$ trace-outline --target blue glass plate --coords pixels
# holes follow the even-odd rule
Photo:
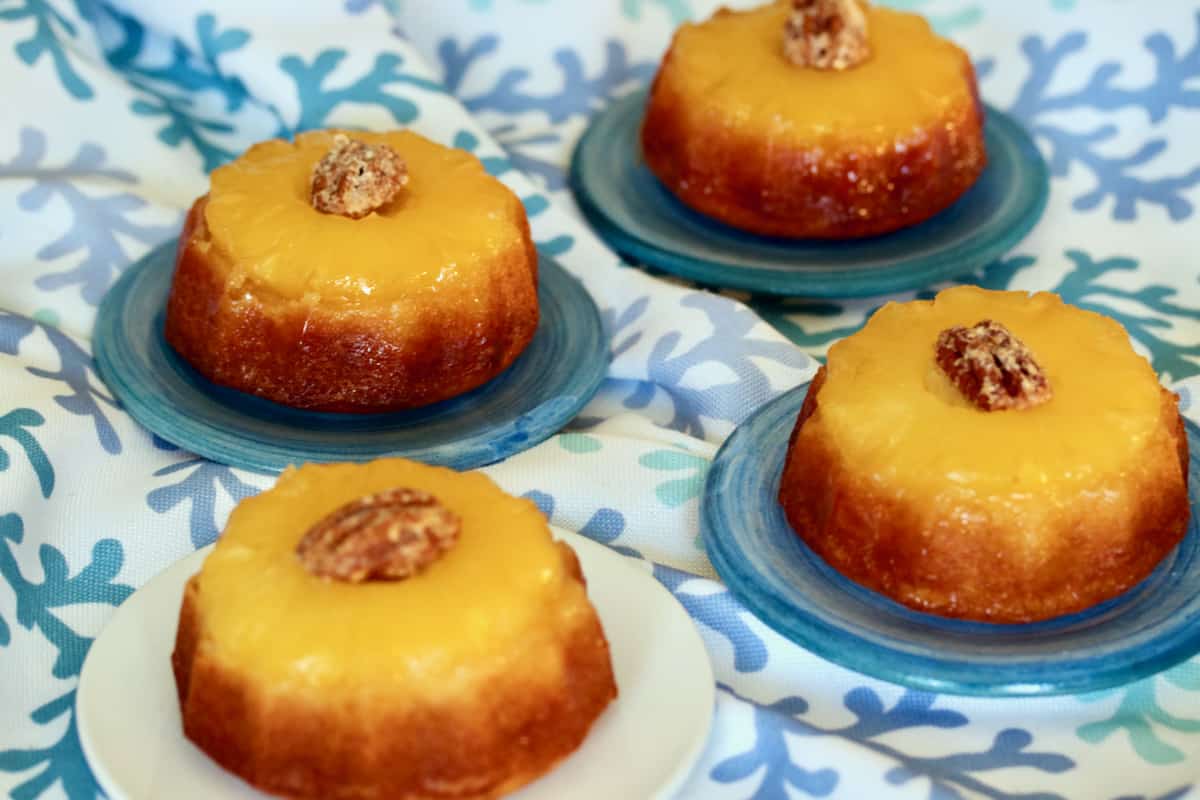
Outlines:
[[[805,384],[768,403],[738,428],[719,451],[707,478],[700,523],[707,552],[718,574],[746,608],[783,635],[824,658],[870,676],[916,688],[948,693],[993,696],[1039,695],[1087,692],[1126,683],[1162,671],[1200,651],[1200,532],[1197,527],[1197,494],[1200,490],[1200,429],[1187,422],[1190,451],[1189,484],[1193,513],[1186,537],[1147,579],[1120,596],[1080,613],[1031,624],[991,624],[948,619],[913,611],[842,577],[817,555],[791,530],[777,499],[788,440],[808,389]]]
[[[972,271],[1003,255],[1027,234],[1044,211],[1049,186],[1046,165],[1032,140],[1016,120],[989,106],[986,110],[985,133],[989,164],[974,186],[949,208],[917,226],[879,237],[833,242],[768,238],[738,231],[688,209],[658,182],[642,161],[639,132],[647,92],[639,91],[612,104],[592,121],[573,154],[569,181],[582,211],[609,245],[629,259],[705,284],[775,295],[832,298],[860,297],[916,289]]]
[[[269,474],[304,461],[363,461],[387,455],[402,456],[432,464],[468,469],[492,463],[539,443],[572,419],[598,389],[608,365],[608,345],[596,305],[580,283],[544,254],[539,259],[540,324],[530,345],[504,373],[470,393],[419,409],[392,413],[357,415],[297,410],[211,383],[182,360],[166,342],[163,333],[165,305],[174,269],[174,241],[154,250],[127,270],[102,301],[94,331],[94,353],[101,376],[135,420],[162,438],[215,461]]]

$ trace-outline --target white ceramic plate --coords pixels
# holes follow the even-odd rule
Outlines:
[[[671,797],[683,783],[708,738],[715,698],[714,679],[705,648],[688,615],[671,594],[633,561],[579,535],[555,528],[554,535],[572,545],[579,557],[591,597],[609,640],[619,697],[598,720],[582,746],[552,771],[512,796],[515,800],[603,800]],[[221,798],[253,800],[267,797],[220,768],[183,736],[170,660],[184,584],[200,567],[210,548],[204,548],[174,564],[139,590],[122,605],[91,648],[81,674],[77,696],[79,733],[84,753],[100,785],[112,800],[214,800]]]

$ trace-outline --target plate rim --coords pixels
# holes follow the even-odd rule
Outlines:
[[[1038,659],[1006,664],[972,664],[914,653],[880,644],[794,605],[765,585],[757,571],[745,570],[753,579],[743,582],[733,560],[742,554],[742,548],[718,533],[723,528],[718,518],[722,493],[716,488],[754,418],[792,406],[797,414],[812,381],[806,381],[761,406],[732,433],[716,454],[706,480],[701,504],[700,525],[705,549],[719,577],[736,598],[754,616],[783,637],[826,660],[863,675],[920,690],[975,697],[1030,697],[1088,693],[1125,685],[1169,669],[1200,651],[1200,616],[1176,623],[1173,627],[1134,647],[1055,663],[1056,671],[1071,665],[1071,674],[1065,678],[1020,680],[1014,673],[1029,669]],[[1190,451],[1194,455],[1200,446],[1200,426],[1184,416]],[[893,603],[884,595],[862,587],[828,567],[837,580]],[[1168,645],[1146,652],[1147,645],[1170,634]],[[783,417],[791,423],[782,433],[786,442],[796,418],[790,411]],[[964,622],[911,612],[938,622]],[[1196,499],[1191,500],[1193,518],[1200,514]],[[779,606],[793,620],[786,625]],[[1121,656],[1120,664],[1111,663]]]
[[[207,418],[185,413],[164,399],[164,389],[169,385],[153,367],[141,362],[127,342],[123,324],[133,299],[131,290],[149,269],[173,269],[174,257],[169,258],[171,267],[158,263],[177,247],[177,235],[155,246],[125,269],[101,300],[92,330],[91,346],[97,374],[114,399],[139,425],[167,442],[212,461],[263,475],[276,475],[291,464],[315,460],[329,462],[332,457],[316,458],[306,445],[278,442],[271,436],[257,438],[222,427]],[[592,357],[578,359],[570,378],[579,380],[579,392],[570,394],[570,403],[557,403],[567,395],[558,394],[524,410],[502,427],[472,437],[464,450],[461,439],[451,439],[413,449],[395,448],[356,452],[353,445],[336,453],[339,460],[360,460],[390,456],[405,456],[462,470],[489,465],[533,447],[557,433],[591,401],[607,375],[611,360],[611,345],[597,304],[583,285],[551,256],[538,250],[538,287],[554,297],[573,297],[585,311],[577,320],[573,316],[570,324],[586,326],[588,336],[595,341]],[[492,451],[487,444],[501,438],[511,429],[527,434],[518,442]],[[521,423],[540,409],[551,409],[550,419],[530,428]],[[211,395],[205,401],[248,420],[251,416]],[[154,388],[151,401],[128,384],[132,377]],[[196,372],[196,378],[217,389],[236,391],[221,387]],[[182,428],[191,438],[186,444],[176,432]],[[363,420],[396,412],[360,415]],[[121,365],[125,361],[139,362],[133,370]],[[252,400],[270,404],[267,400],[246,394]],[[279,404],[282,412],[298,411]],[[131,352],[125,356],[117,356],[123,348]],[[212,442],[235,442],[224,447]],[[455,402],[461,395],[443,402]]]
[[[643,86],[618,99],[592,116],[572,151],[567,177],[570,190],[585,218],[608,245],[633,261],[709,287],[745,291],[768,297],[807,297],[817,299],[853,299],[918,290],[938,281],[951,280],[967,271],[953,265],[960,263],[965,243],[978,241],[975,236],[965,237],[955,247],[919,258],[926,266],[915,274],[898,273],[913,259],[876,268],[832,267],[821,271],[791,274],[723,262],[719,260],[683,254],[645,238],[620,226],[592,195],[582,174],[582,154],[597,133],[598,123],[607,116],[623,113],[628,105],[643,104],[649,90]],[[987,255],[978,266],[982,266],[1004,255],[1025,238],[1043,217],[1049,198],[1049,168],[1031,135],[1015,117],[989,103],[981,103],[985,111],[984,133],[1002,131],[1028,158],[1023,159],[1037,188],[1034,201],[1017,219],[1016,223],[989,238],[983,250]],[[769,237],[754,237],[777,244],[788,240]],[[714,219],[714,225],[728,228]],[[908,229],[919,229],[922,222]]]
[[[648,563],[622,554],[583,535],[549,523],[554,540],[567,542],[578,553],[581,549],[591,554],[583,559],[598,559],[606,564],[605,569],[614,569],[633,576],[631,580],[642,580],[648,591],[655,593],[672,608],[678,621],[686,621],[690,646],[704,658],[688,661],[696,669],[702,671],[699,683],[707,689],[702,696],[694,699],[697,707],[704,704],[709,710],[705,724],[692,731],[691,739],[675,767],[665,774],[654,797],[663,800],[673,797],[685,784],[698,764],[710,737],[716,717],[716,682],[711,659],[695,621],[673,594],[649,572],[640,568],[637,564]],[[91,734],[89,715],[83,713],[83,698],[91,695],[90,685],[97,669],[92,654],[112,622],[128,602],[153,584],[179,584],[180,597],[187,579],[196,573],[217,543],[213,543],[192,551],[173,561],[151,577],[117,608],[96,637],[85,658],[76,687],[75,716],[81,749],[85,761],[104,793],[113,798],[132,799],[118,784],[96,752],[95,737]],[[266,798],[272,797],[242,780],[242,785]],[[182,565],[194,563],[196,568],[184,570]],[[179,743],[188,744],[180,731]],[[550,775],[560,765],[556,765],[544,775]],[[581,564],[587,579],[586,564]],[[169,655],[164,652],[164,664]]]

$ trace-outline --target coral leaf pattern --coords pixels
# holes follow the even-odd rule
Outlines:
[[[30,714],[32,721],[41,726],[51,725],[66,716],[68,725],[57,741],[48,747],[0,751],[0,772],[18,773],[41,768],[15,787],[10,794],[11,800],[34,800],[58,784],[69,800],[92,800],[103,797],[84,759],[74,714],[75,694],[73,690],[44,704]]]
[[[121,452],[121,442],[102,405],[118,408],[115,400],[95,387],[100,382],[96,376],[92,357],[70,337],[56,328],[4,311],[0,311],[0,352],[16,356],[22,341],[34,331],[40,329],[46,336],[59,358],[60,364],[58,370],[48,370],[36,367],[26,367],[27,372],[39,378],[61,382],[70,390],[69,394],[54,395],[55,403],[72,415],[91,418],[98,442],[105,451],[114,455]]]
[[[222,118],[224,114],[239,110],[249,97],[242,80],[225,73],[219,63],[221,57],[243,48],[250,40],[250,32],[235,28],[220,31],[216,16],[210,13],[199,14],[195,22],[195,31],[200,51],[195,53],[181,39],[174,37],[162,42],[135,17],[101,0],[87,4],[88,16],[102,36],[101,41],[106,62],[126,79],[140,96],[129,105],[134,114],[149,118],[162,118],[163,125],[156,134],[159,141],[171,148],[187,145],[197,153],[206,172],[231,159],[236,153],[221,141],[235,132],[234,126]],[[171,54],[165,66],[146,54],[158,48],[151,45],[160,45]],[[219,99],[217,105],[208,102],[214,97]]]
[[[621,0],[622,12],[630,19],[637,21],[642,18],[647,8],[654,7],[662,10],[669,17],[671,24],[676,25],[685,21],[693,16],[693,11],[689,0]]]
[[[52,465],[36,438],[26,428],[41,426],[45,421],[44,417],[35,410],[27,408],[18,408],[0,417],[0,437],[10,437],[23,451],[27,460],[34,471],[43,497],[49,498],[54,488],[55,474]],[[0,472],[7,470],[12,459],[0,444]]]
[[[602,449],[602,443],[594,437],[578,433],[568,433],[562,434],[557,437],[558,444],[565,450],[571,453],[578,454],[585,454],[597,452]]]
[[[44,576],[41,583],[33,583],[24,578],[12,553],[13,545],[20,544],[24,537],[24,526],[19,516],[9,514],[0,517],[0,574],[17,596],[16,622],[27,629],[37,628],[59,652],[53,671],[54,677],[63,678],[77,675],[91,640],[80,636],[53,613],[54,608],[77,603],[104,603],[116,607],[132,592],[132,587],[112,582],[124,562],[123,545],[115,539],[101,539],[93,546],[91,563],[75,576],[70,576],[67,561],[58,549],[43,543],[38,552]]]
[[[463,104],[471,111],[497,111],[508,113],[541,110],[552,123],[560,123],[573,117],[588,116],[616,97],[622,90],[646,81],[652,76],[655,66],[648,63],[630,63],[625,46],[614,40],[606,44],[604,65],[596,77],[589,77],[579,56],[574,50],[564,49],[554,53],[555,64],[562,77],[562,86],[553,92],[542,94],[527,91],[523,87],[532,74],[525,68],[513,68],[504,72],[494,87],[485,93],[462,97]],[[453,40],[442,41],[439,51],[445,73],[445,83],[448,91],[457,93],[473,61],[494,52],[498,43],[495,36],[483,36],[462,50]]]
[[[109,7],[107,11],[126,34],[118,46],[112,47],[105,53],[109,63],[126,75],[151,82],[167,84],[185,92],[217,91],[223,97],[225,111],[232,112],[239,110],[249,97],[243,81],[234,76],[225,74],[218,63],[221,56],[237,51],[248,44],[251,38],[249,32],[234,27],[220,32],[216,17],[210,13],[199,14],[195,22],[196,35],[200,46],[200,53],[194,53],[178,38],[170,42],[170,62],[164,65],[146,66],[139,63],[137,57],[143,48],[146,32],[135,19]]]
[[[235,503],[256,493],[257,488],[242,481],[231,468],[198,458],[192,458],[157,470],[153,475],[160,477],[187,472],[178,482],[154,489],[146,497],[147,504],[155,513],[163,514],[184,503],[189,503],[189,524],[193,546],[199,548],[214,542],[219,532],[216,520],[216,504],[218,496],[222,494]]]
[[[1200,735],[1200,716],[1182,716],[1170,713],[1160,703],[1158,692],[1163,683],[1169,683],[1185,691],[1200,693],[1200,669],[1194,664],[1186,662],[1158,676],[1144,680],[1119,690],[1112,690],[1079,697],[1086,702],[1095,702],[1118,694],[1121,700],[1109,718],[1086,723],[1078,727],[1076,732],[1080,739],[1093,744],[1103,742],[1115,733],[1124,732],[1132,748],[1141,759],[1150,764],[1161,765],[1178,763],[1184,760],[1185,752],[1165,738],[1169,732],[1178,735]]]
[[[755,746],[751,750],[726,758],[711,769],[710,776],[720,783],[734,783],[750,777],[765,767],[760,783],[751,798],[755,800],[786,800],[788,786],[814,797],[828,796],[837,786],[839,776],[835,770],[824,768],[810,771],[793,763],[784,736],[789,729],[800,727],[794,718],[808,711],[808,703],[800,697],[786,697],[771,704],[755,708],[754,715]]]
[[[672,450],[657,450],[645,454],[639,458],[639,465],[654,470],[672,472],[682,472],[684,477],[670,479],[658,484],[655,489],[656,496],[663,505],[674,508],[700,496],[703,489],[704,478],[711,463],[708,459],[688,453]]]
[[[637,550],[618,544],[617,541],[626,530],[626,519],[622,513],[614,509],[603,507],[596,510],[578,529],[581,534],[610,547],[621,554],[641,559],[642,555]],[[555,512],[558,504],[554,496],[546,492],[534,489],[521,496],[533,502],[550,522],[555,524]]]
[[[56,679],[77,677],[92,640],[79,634],[55,613],[55,609],[82,603],[94,603],[117,606],[133,592],[132,587],[115,581],[125,560],[122,543],[110,538],[99,539],[93,546],[90,563],[73,576],[64,554],[51,545],[43,543],[38,550],[42,576],[41,582],[30,581],[23,575],[12,549],[24,541],[25,527],[17,513],[0,516],[0,577],[16,594],[16,623],[26,629],[38,631],[58,652],[51,672]],[[66,716],[66,730],[50,747],[0,750],[0,772],[20,773],[37,770],[10,792],[13,800],[34,800],[57,782],[70,800],[90,800],[100,794],[83,757],[74,718],[74,693],[73,689],[32,711],[31,718],[36,725],[46,726]]]
[[[602,312],[602,322],[612,344],[611,358],[615,360],[633,347],[641,340],[642,332],[636,329],[634,325],[644,315],[650,304],[650,296],[640,296],[619,312],[614,309],[607,309]]]
[[[68,56],[69,48],[64,43],[63,39],[73,39],[77,34],[77,27],[48,0],[19,0],[12,2],[0,2],[0,21],[10,22],[33,21],[33,29],[29,37],[18,42],[15,47],[16,56],[27,65],[34,65],[44,56],[49,56],[61,84],[73,98],[89,101],[94,95],[94,91],[72,65]]]
[[[716,591],[697,592],[689,591],[689,582],[698,581],[712,588],[712,584],[689,573],[659,564],[654,567],[654,576],[672,592],[692,617],[726,639],[734,650],[734,667],[739,672],[747,673],[760,671],[766,666],[768,659],[767,648],[762,638],[752,630],[745,620],[747,613],[724,586]]]
[[[751,299],[750,305],[762,318],[798,346],[807,350],[823,349],[833,342],[858,330],[863,325],[861,321],[814,330],[805,326],[811,320],[835,319],[845,314],[845,308],[837,303],[788,298],[763,297]],[[871,316],[873,308],[863,315],[863,320]]]
[[[173,96],[152,91],[147,83],[139,85],[151,98],[134,101],[130,109],[136,114],[148,117],[163,117],[165,124],[158,132],[157,136],[162,143],[174,148],[186,143],[192,146],[201,157],[204,171],[209,172],[233,158],[235,154],[232,150],[216,143],[210,134],[230,134],[235,129],[228,123],[198,115],[194,109],[194,103],[190,98]]]
[[[561,86],[554,91],[541,93],[524,89],[534,73],[523,66],[504,70],[491,88],[482,93],[466,94],[464,90],[472,67],[495,53],[500,40],[490,33],[464,45],[453,39],[440,41],[437,51],[443,72],[443,81],[448,91],[457,95],[469,110],[479,113],[489,112],[507,115],[540,112],[554,126],[571,119],[587,117],[627,90],[649,80],[656,67],[650,62],[632,62],[623,43],[612,39],[605,44],[605,63],[594,76],[590,76],[579,55],[571,49],[558,50],[553,56],[555,68],[561,76]],[[556,157],[537,154],[555,152],[561,143],[561,133],[552,129],[528,130],[513,123],[503,123],[488,130],[505,148],[516,167],[541,180],[548,189],[556,191],[566,186],[562,162]]]
[[[774,394],[765,372],[755,363],[755,359],[767,359],[797,370],[808,365],[808,357],[784,343],[755,338],[750,335],[759,322],[755,314],[747,308],[729,303],[711,294],[696,292],[685,296],[680,302],[683,307],[702,311],[711,324],[711,334],[678,353],[684,336],[677,332],[666,333],[654,345],[648,359],[648,371],[653,383],[667,392],[675,403],[675,414],[667,427],[704,438],[706,418],[740,423],[748,409],[737,401],[746,396],[766,398]],[[690,368],[710,361],[722,364],[736,374],[736,381],[700,390],[684,385],[681,380]],[[637,398],[632,394],[625,403],[630,407],[636,407]]]
[[[1082,87],[1062,92],[1053,92],[1054,79],[1073,55],[1081,52],[1088,45],[1088,35],[1081,31],[1069,32],[1051,44],[1035,34],[1024,39],[1021,50],[1029,64],[1029,73],[1010,110],[1024,121],[1033,133],[1050,145],[1049,167],[1055,176],[1064,176],[1075,163],[1094,174],[1095,188],[1073,199],[1074,207],[1082,212],[1098,208],[1107,198],[1112,200],[1112,217],[1117,220],[1136,220],[1140,204],[1161,206],[1175,222],[1189,218],[1195,209],[1184,193],[1200,184],[1200,163],[1181,174],[1152,178],[1139,177],[1140,168],[1153,162],[1167,147],[1165,139],[1152,138],[1128,155],[1107,155],[1102,146],[1116,137],[1119,128],[1109,121],[1084,130],[1056,121],[1062,112],[1083,109],[1110,112],[1133,108],[1142,109],[1153,124],[1162,121],[1172,108],[1189,109],[1200,108],[1200,90],[1193,85],[1200,74],[1200,12],[1196,12],[1192,46],[1180,54],[1165,33],[1151,34],[1144,42],[1154,61],[1154,76],[1144,85],[1128,88],[1116,84],[1124,68],[1114,60],[1102,63]]]
[[[18,195],[18,206],[33,215],[44,211],[56,198],[70,209],[72,224],[67,231],[37,251],[38,260],[53,262],[70,257],[76,261],[69,269],[44,273],[35,282],[39,288],[51,291],[78,286],[85,302],[96,305],[120,272],[132,259],[125,242],[134,241],[148,248],[174,233],[174,227],[140,223],[130,217],[148,204],[143,199],[128,191],[102,194],[82,191],[80,182],[131,186],[137,181],[131,172],[106,165],[106,152],[99,144],[84,142],[70,161],[62,167],[49,167],[43,164],[47,148],[46,135],[39,130],[27,127],[21,129],[19,150],[15,158],[6,164],[0,164],[0,177],[33,177],[34,185]]]
[[[886,782],[899,786],[919,777],[930,782],[930,798],[962,798],[964,791],[991,798],[1010,800],[1058,800],[1062,795],[1047,792],[1009,793],[991,784],[979,774],[1014,767],[1023,767],[1054,775],[1074,769],[1076,762],[1064,755],[1030,750],[1034,737],[1025,729],[1011,728],[997,733],[990,748],[981,752],[953,752],[937,756],[915,755],[881,739],[894,731],[928,728],[953,729],[967,726],[968,718],[956,710],[934,707],[939,696],[907,689],[890,708],[874,689],[865,686],[849,691],[842,703],[857,721],[841,727],[822,726],[808,718],[809,703],[800,696],[787,696],[768,704],[756,704],[727,686],[720,687],[733,698],[753,705],[756,738],[752,749],[723,759],[711,770],[712,779],[726,783],[741,781],[765,767],[755,798],[785,798],[787,785],[817,797],[827,795],[836,787],[837,774],[828,768],[812,770],[794,764],[784,737],[836,737],[854,743],[896,763],[885,775]]]
[[[398,126],[412,122],[418,115],[418,106],[405,97],[387,90],[391,87],[405,84],[418,86],[429,91],[441,92],[441,87],[434,83],[402,71],[403,57],[392,53],[382,53],[377,56],[369,72],[357,80],[336,88],[328,85],[332,75],[347,55],[347,51],[338,47],[322,50],[307,64],[301,56],[287,55],[280,62],[280,67],[293,78],[297,89],[299,104],[299,116],[290,127],[293,132],[322,127],[337,107],[344,103],[365,103],[382,105]]]
[[[1112,317],[1122,324],[1130,335],[1149,350],[1154,368],[1168,380],[1180,380],[1200,373],[1200,342],[1171,341],[1164,336],[1177,326],[1172,320],[1200,322],[1200,308],[1184,305],[1176,300],[1179,292],[1172,287],[1156,284],[1144,284],[1134,290],[1101,281],[1114,273],[1131,272],[1138,267],[1137,259],[1122,257],[1094,258],[1082,250],[1069,250],[1065,254],[1073,267],[1052,290],[1062,295],[1067,302]],[[1142,313],[1125,310],[1131,307],[1143,309]]]

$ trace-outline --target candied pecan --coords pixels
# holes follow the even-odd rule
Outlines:
[[[975,405],[983,410],[1027,409],[1048,401],[1052,396],[1051,388],[1044,373],[1029,349],[1003,325],[991,320],[984,320],[969,328],[957,326],[941,331],[936,346],[936,362],[960,392]]]
[[[792,0],[793,9],[784,28],[784,55],[789,61],[798,66],[827,70],[844,70],[860,64],[870,56],[866,16],[857,0]]]
[[[359,220],[395,199],[408,182],[407,168],[403,158],[390,147],[384,144],[371,145],[340,133],[335,135],[332,149],[314,166],[310,179],[310,203],[318,211]]]
[[[459,518],[426,492],[407,488],[395,488],[356,499],[338,508],[311,527],[297,545],[296,552],[305,568],[314,575],[355,583],[370,580],[399,580],[418,573],[438,559],[457,542],[461,525]]]

